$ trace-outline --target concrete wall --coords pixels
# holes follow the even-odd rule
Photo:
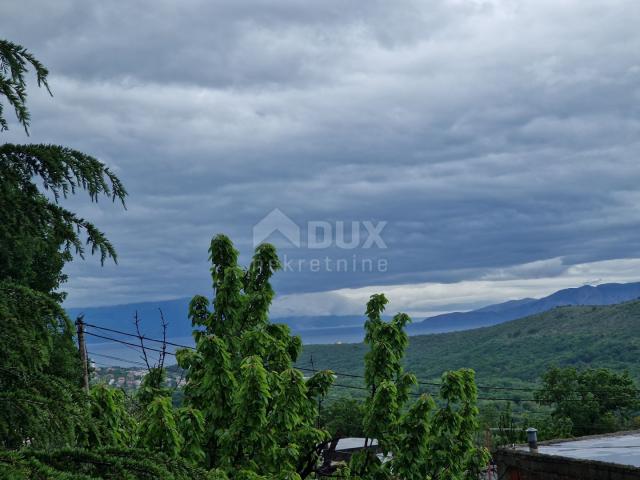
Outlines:
[[[507,449],[500,449],[494,453],[494,459],[498,466],[499,478],[506,480],[625,480],[640,479],[640,468],[587,460],[581,460],[541,454],[533,454],[526,451]]]

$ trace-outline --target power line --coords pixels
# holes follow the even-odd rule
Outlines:
[[[123,340],[117,339],[110,337],[103,336],[95,333],[85,332],[90,335],[108,340],[118,343],[128,344],[134,346],[138,348],[142,348],[141,346],[130,343]],[[535,402],[535,400],[515,399],[502,398],[482,397],[478,397],[478,400],[505,401],[515,402],[517,403],[523,401],[530,401]],[[366,387],[351,385],[335,384],[331,385],[341,388],[347,388],[365,391],[370,391]],[[420,397],[423,393],[411,392],[408,394],[416,397]],[[149,347],[144,347],[150,350],[158,352],[162,352],[162,350],[156,349]],[[165,352],[174,355],[176,354],[169,352]],[[429,392],[422,392],[427,393]]]
[[[94,328],[101,330],[119,334],[144,340],[152,342],[174,346],[179,348],[183,348],[194,349],[194,347],[175,343],[168,341],[147,337],[144,335],[140,335],[127,332],[115,329],[104,327],[98,326],[84,322],[84,325],[89,327]]]
[[[480,389],[504,390],[513,391],[537,391],[537,389],[533,388],[505,387],[495,386],[479,385],[475,385]],[[363,375],[351,374],[338,372],[333,372],[337,375],[340,376],[363,379],[366,377]],[[443,384],[435,382],[429,382],[418,379],[417,383],[421,385],[440,387]],[[300,367],[296,367],[297,369],[305,371],[312,371],[311,369]]]
[[[89,355],[90,357],[95,356],[114,360],[121,361],[128,363],[137,364],[137,365],[146,366],[143,362],[132,360],[130,360],[119,357],[108,355],[107,354],[93,353],[90,352]]]
[[[534,402],[538,403],[538,400],[534,399],[516,398],[507,399],[490,397],[483,397],[479,396],[478,399],[493,400],[500,401],[498,400],[503,400],[515,402]],[[362,379],[366,378],[362,375],[334,372],[338,377],[342,376],[352,378]],[[510,387],[496,387],[476,385],[480,389],[489,389],[510,390]],[[440,387],[441,383],[418,381],[419,385],[435,386]],[[563,401],[569,401],[582,402],[582,399],[567,399]],[[314,371],[307,368],[297,367],[297,369],[305,371]],[[630,397],[625,395],[621,397],[609,397],[612,398],[628,399]],[[595,393],[590,391],[577,392],[580,393]],[[529,391],[537,391],[537,389],[526,389]],[[514,390],[520,390],[519,388]]]
[[[482,389],[513,391],[536,391],[537,388],[492,386],[484,385],[477,385],[477,388]],[[115,329],[93,325],[94,324],[84,323],[84,325],[90,327],[135,338],[141,338],[139,335]],[[196,349],[192,346],[170,342],[163,342],[163,340],[142,336],[142,339],[162,344],[163,343],[177,347],[195,350]],[[355,378],[365,378],[362,375],[350,374],[342,372],[334,372],[336,375]],[[418,380],[418,383],[422,385],[437,386],[441,386],[441,383]],[[315,372],[317,370],[301,367],[295,367],[303,371]],[[134,346],[139,347],[139,344]]]
[[[141,346],[133,343],[118,339],[97,334],[90,332],[84,332],[88,335],[118,343],[131,346],[137,348],[142,348]],[[163,354],[163,350],[152,348],[154,347],[143,347],[148,350],[153,351]],[[168,351],[164,352],[164,353],[172,355],[177,355],[175,353]]]
[[[159,343],[163,343],[163,341],[158,339],[144,337],[134,334],[118,330],[105,327],[100,327],[90,324],[85,323],[86,326],[124,335]],[[475,385],[479,389],[510,391],[523,391],[534,392],[539,390],[535,388],[515,387],[509,387],[482,385]],[[541,403],[534,399],[502,398],[490,397],[480,397],[479,395],[478,400],[497,401],[508,401],[517,403],[524,402],[530,402]],[[130,346],[141,350],[141,345],[113,338],[86,331],[85,334]],[[339,378],[341,376],[351,378],[363,379],[366,378],[362,375],[333,371]],[[441,383],[418,380],[418,384],[435,387],[442,387]],[[181,348],[196,350],[195,347],[181,344],[166,342],[167,344]],[[314,373],[318,370],[302,367],[294,367],[300,370]],[[144,348],[150,351],[154,351],[163,354],[163,350],[145,346]],[[585,390],[576,393],[598,393],[606,392],[606,390],[598,391],[590,391]],[[577,402],[582,402],[582,399],[567,399],[562,401]],[[165,351],[165,353],[175,356],[175,352]],[[623,399],[629,399],[628,395],[620,398]],[[369,390],[363,387],[356,387],[359,389]],[[420,397],[421,394],[411,393]],[[346,387],[351,389],[351,386]]]
[[[91,363],[99,367],[104,368],[113,368],[113,366],[112,365],[108,365],[100,362],[91,361]]]
[[[477,385],[477,388],[498,390],[517,391],[536,391],[536,388],[505,387],[481,385]],[[120,330],[97,326],[89,323],[85,323],[86,326],[127,336],[137,338],[141,338],[139,335],[126,332]],[[177,347],[195,350],[193,346],[175,343],[166,341],[165,344]],[[341,376],[355,378],[364,378],[364,376],[342,372],[334,372],[336,375]],[[422,385],[435,386],[441,386],[441,383],[423,381],[419,379],[418,383]],[[143,336],[142,339],[162,344],[164,340],[161,340]],[[315,373],[318,369],[313,369],[301,367],[296,367],[297,369]],[[141,346],[122,341],[121,343],[139,348]],[[153,351],[159,351],[149,347],[144,347]],[[94,336],[99,336],[95,334],[90,334]],[[99,337],[103,339],[108,337]]]

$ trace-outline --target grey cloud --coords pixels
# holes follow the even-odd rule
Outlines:
[[[275,207],[297,221],[388,221],[383,237],[389,248],[372,254],[389,260],[387,272],[358,274],[281,272],[276,279],[278,291],[289,294],[373,285],[480,279],[501,270],[516,278],[563,274],[563,270],[513,267],[561,257],[564,267],[598,260],[640,256],[638,200],[640,117],[638,113],[640,64],[638,60],[640,5],[632,1],[506,1],[368,2],[153,2],[42,2],[34,1],[0,5],[4,35],[31,48],[52,70],[53,100],[32,88],[33,140],[66,144],[98,156],[117,170],[131,193],[128,212],[107,203],[88,207],[84,198],[70,203],[107,232],[120,251],[120,266],[98,269],[94,261],[70,265],[69,303],[84,304],[183,296],[208,290],[207,248],[210,235],[223,231],[235,239],[247,262],[251,253],[251,227]],[[318,252],[283,248],[282,253],[308,260]],[[3,137],[8,141],[27,141],[17,127]],[[338,258],[352,255],[333,249],[325,253]],[[94,285],[101,285],[100,297],[92,293]]]
[[[327,1],[323,3],[251,1],[246,2],[189,0],[178,3],[167,1],[148,2],[139,0],[124,2],[59,2],[49,5],[33,0],[5,7],[16,20],[8,29],[7,34],[26,37],[24,29],[29,28],[29,38],[35,37],[59,66],[60,73],[94,79],[116,78],[150,81],[192,83],[207,86],[261,86],[324,81],[337,56],[349,56],[352,46],[372,40],[389,46],[420,40],[426,28],[435,30],[446,11],[442,2],[433,2],[433,17],[423,10],[417,2],[407,2],[403,8],[389,9],[385,2]],[[26,13],[34,10],[41,11],[41,16],[24,18]]]

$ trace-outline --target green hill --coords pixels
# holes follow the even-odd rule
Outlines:
[[[443,371],[465,367],[473,368],[476,372],[478,383],[509,386],[537,383],[540,376],[550,365],[585,367],[604,367],[620,371],[627,369],[636,380],[640,380],[640,300],[608,306],[557,307],[545,313],[535,315],[490,327],[458,332],[417,336],[410,337],[405,363],[408,369],[422,379],[438,379]],[[368,348],[363,344],[341,344],[337,345],[305,345],[299,364],[303,367],[313,357],[314,368],[329,368],[339,372],[360,374],[363,370],[363,356]]]

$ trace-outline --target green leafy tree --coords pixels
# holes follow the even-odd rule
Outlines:
[[[320,425],[327,429],[333,438],[350,437],[360,437],[364,436],[363,424],[364,418],[364,405],[362,401],[357,399],[344,397],[335,400],[327,405],[323,405],[320,411]]]
[[[203,414],[199,410],[188,407],[177,408],[175,415],[178,431],[182,437],[180,453],[179,457],[187,461],[196,465],[203,464],[205,459],[205,454],[202,446],[204,442],[205,423]]]
[[[291,336],[287,326],[268,323],[268,309],[274,294],[269,282],[271,275],[281,266],[272,245],[259,245],[247,270],[237,266],[238,253],[227,236],[219,235],[211,241],[210,254],[215,295],[211,305],[205,297],[195,296],[189,307],[197,350],[178,350],[178,362],[186,371],[185,403],[203,413],[205,427],[204,446],[208,467],[222,470],[234,478],[310,478],[319,467],[320,454],[331,438],[328,431],[317,427],[318,400],[325,395],[333,380],[331,371],[322,371],[305,380],[292,366],[300,351],[300,339]],[[342,476],[366,479],[448,479],[469,478],[487,462],[487,452],[474,444],[477,427],[477,394],[472,370],[462,370],[443,374],[439,405],[428,395],[422,395],[414,402],[408,403],[416,378],[402,369],[403,357],[408,341],[404,326],[411,320],[404,314],[398,314],[388,323],[381,318],[388,299],[379,294],[372,296],[367,306],[366,341],[371,348],[366,357],[365,381],[370,394],[362,407],[362,429],[370,446],[374,438],[391,461],[383,462],[368,449],[354,456],[350,465],[339,472]]]
[[[90,418],[84,440],[79,443],[89,447],[133,447],[135,434],[135,421],[128,410],[126,395],[122,389],[111,388],[103,384],[93,385],[90,392]]]
[[[187,407],[175,408],[172,404],[172,390],[166,387],[166,373],[164,368],[155,366],[150,369],[133,397],[128,397],[122,389],[109,387],[103,383],[92,386],[89,397],[90,420],[86,430],[80,438],[79,445],[88,448],[104,448],[119,449],[123,455],[132,447],[160,453],[174,459],[183,461],[190,464],[202,464],[205,456],[202,448],[204,432],[204,419],[202,413],[195,409]]]
[[[166,385],[166,370],[162,367],[154,366],[149,369],[147,373],[143,378],[141,383],[135,394],[135,398],[137,407],[144,411],[155,398],[162,397],[170,397],[172,392]]]
[[[287,326],[268,323],[267,311],[274,294],[269,282],[270,277],[280,265],[272,245],[259,245],[249,268],[242,269],[237,266],[238,253],[227,236],[219,235],[211,241],[210,254],[215,293],[212,311],[205,297],[195,296],[189,307],[197,348],[178,350],[177,360],[186,371],[185,406],[177,409],[171,405],[171,391],[165,387],[164,368],[151,368],[135,396],[137,406],[133,412],[137,428],[131,429],[131,418],[123,413],[123,396],[102,386],[92,389],[92,416],[101,427],[89,432],[94,440],[88,444],[115,447],[114,454],[127,455],[127,443],[190,465],[205,465],[215,478],[264,479],[312,479],[325,464],[320,457],[332,438],[328,431],[318,427],[319,400],[325,396],[335,377],[331,371],[322,371],[306,379],[292,366],[300,351],[300,339],[291,336]],[[337,407],[347,415],[350,407],[359,413],[367,445],[379,444],[385,462],[368,449],[353,456],[351,463],[337,474],[346,478],[398,480],[473,478],[487,462],[487,451],[474,443],[478,426],[477,393],[472,370],[460,370],[443,374],[438,399],[426,394],[409,403],[417,379],[403,370],[404,351],[409,341],[404,328],[410,320],[406,314],[398,314],[389,322],[382,321],[382,313],[387,303],[385,295],[375,294],[367,304],[366,341],[370,348],[365,360],[365,379],[369,392],[365,402],[347,401]],[[127,469],[125,465],[109,465],[108,473]],[[56,459],[49,459],[48,467],[59,467]],[[87,463],[86,452],[75,453]],[[344,434],[339,430],[333,430],[335,437]]]
[[[383,455],[384,461],[372,451],[366,449],[353,456],[349,469],[352,475],[367,479],[450,479],[477,478],[477,473],[488,462],[488,452],[475,443],[478,424],[477,393],[473,371],[467,369],[443,373],[439,396],[439,407],[430,395],[423,394],[413,403],[408,402],[412,388],[417,383],[414,375],[404,372],[402,362],[408,341],[405,328],[410,319],[406,314],[396,314],[390,322],[382,321],[382,314],[388,302],[384,295],[376,294],[368,301],[365,343],[370,347],[365,357],[365,381],[370,392],[365,404],[364,430],[367,437],[365,447],[372,438],[376,439]]]
[[[66,278],[62,273],[63,264],[71,260],[73,252],[83,256],[87,244],[92,254],[98,252],[103,263],[109,257],[116,259],[116,253],[111,243],[96,226],[59,205],[58,201],[83,189],[94,203],[102,196],[124,203],[127,192],[116,175],[100,161],[79,151],[57,145],[18,145],[6,143],[0,146],[0,245],[0,278],[52,295]],[[0,39],[0,98],[4,97],[15,110],[19,121],[26,129],[29,121],[29,113],[26,107],[26,75],[28,64],[35,69],[39,85],[47,86],[47,71],[35,57],[20,46]],[[0,125],[6,124],[0,107]],[[58,301],[63,298],[61,294],[57,294]]]
[[[135,415],[139,422],[139,426],[136,432],[136,445],[140,448],[161,452],[172,458],[180,458],[188,462],[196,464],[203,462],[205,455],[202,447],[204,436],[204,417],[200,411],[191,407],[177,408],[173,406],[171,389],[166,387],[166,369],[161,366],[153,366],[143,379],[142,383],[135,396]]]
[[[138,433],[138,447],[164,452],[169,456],[174,458],[178,456],[182,448],[183,438],[178,430],[170,396],[159,396],[152,400],[147,406],[141,421]]]
[[[552,416],[560,431],[577,436],[618,430],[629,423],[634,412],[638,407],[638,391],[631,377],[625,372],[620,374],[604,368],[578,370],[572,367],[559,368],[553,366],[542,377],[543,386],[534,394],[539,403],[553,407]]]
[[[144,449],[118,449],[102,447],[89,449],[63,448],[48,450],[24,449],[20,452],[0,451],[0,480],[88,480],[103,479],[146,480],[158,479],[177,480],[229,480],[222,472],[205,470],[194,466],[188,462]]]
[[[23,145],[5,144],[0,147],[0,316],[3,328],[0,334],[0,446],[13,449],[30,445],[19,453],[0,453],[0,472],[10,467],[9,478],[224,478],[194,468],[191,464],[204,456],[199,444],[203,436],[203,416],[193,409],[173,410],[168,390],[163,387],[164,369],[151,369],[136,400],[138,408],[129,413],[124,392],[101,385],[93,387],[87,399],[79,389],[80,363],[73,341],[73,327],[60,305],[65,296],[59,289],[66,279],[61,269],[76,255],[83,256],[87,247],[92,254],[98,253],[102,262],[109,258],[116,260],[116,253],[111,243],[96,226],[60,205],[59,200],[84,189],[94,203],[102,196],[124,203],[126,192],[119,179],[101,161],[75,150],[55,145]],[[48,88],[46,68],[25,48],[7,41],[0,41],[0,93],[15,111],[19,123],[27,130],[31,121],[26,102],[26,74],[29,67],[35,68],[38,84]],[[0,131],[9,128],[0,102]],[[132,414],[141,413],[136,427]],[[88,446],[91,450],[77,449],[78,444]],[[145,450],[133,450],[132,445],[141,445]],[[45,452],[33,448],[47,447]],[[152,450],[166,452],[153,454]]]
[[[120,181],[102,162],[80,152],[64,147],[49,145],[21,145],[5,144],[0,147],[0,241],[3,246],[0,252],[0,277],[51,295],[60,300],[64,297],[55,291],[67,279],[62,272],[63,265],[72,259],[73,252],[84,256],[86,242],[92,254],[98,252],[103,263],[108,257],[116,259],[116,253],[112,245],[103,233],[91,223],[59,205],[58,200],[85,189],[91,200],[96,202],[101,195],[124,203],[126,192]],[[48,198],[38,189],[37,180],[41,181],[43,189],[51,194]]]
[[[215,294],[210,311],[206,297],[196,296],[191,302],[189,314],[195,329],[196,350],[179,350],[177,356],[178,362],[186,371],[185,404],[203,413],[205,430],[204,443],[207,465],[212,468],[220,468],[237,478],[297,478],[310,476],[316,466],[323,443],[329,440],[328,432],[316,426],[318,398],[325,395],[333,379],[331,372],[323,371],[306,380],[292,365],[301,350],[300,338],[291,336],[287,326],[268,323],[268,312],[274,293],[269,281],[274,271],[281,267],[273,246],[265,244],[257,248],[250,266],[244,270],[237,265],[238,253],[227,236],[219,235],[212,240],[210,250],[211,270]]]

